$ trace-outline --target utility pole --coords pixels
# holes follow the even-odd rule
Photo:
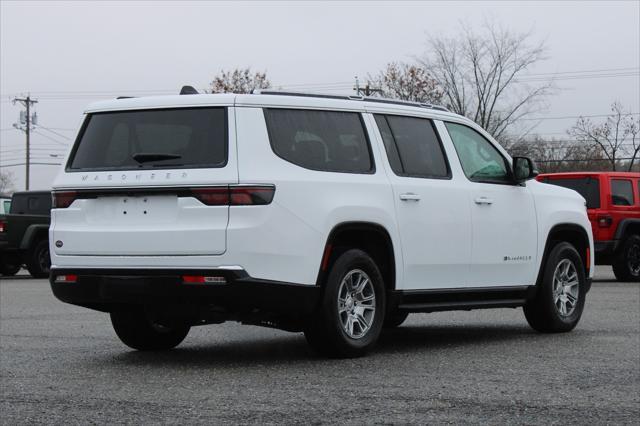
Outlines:
[[[24,131],[26,136],[26,147],[25,170],[25,189],[29,191],[30,177],[30,133],[32,120],[31,109],[31,105],[39,102],[30,98],[30,95],[27,95],[26,98],[13,98],[13,104],[20,102],[26,108],[25,121],[25,129],[21,128],[17,123],[13,126],[19,129]],[[20,120],[20,121],[22,125],[22,120]]]
[[[356,75],[355,80],[355,87],[353,88],[358,96],[362,96],[363,95],[367,97],[371,96],[374,93],[382,93],[382,89],[373,88],[370,86],[370,82],[368,80],[364,89],[360,88],[358,77]]]

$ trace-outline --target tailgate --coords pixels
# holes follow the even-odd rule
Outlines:
[[[52,235],[56,254],[61,255],[154,256],[163,255],[220,255],[226,251],[226,231],[229,213],[229,206],[210,206],[204,204],[196,198],[168,190],[162,194],[138,194],[105,195],[83,199],[76,199],[71,206],[63,210],[56,210],[55,224]]]

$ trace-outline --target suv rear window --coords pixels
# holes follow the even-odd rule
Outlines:
[[[84,124],[81,134],[68,163],[68,170],[122,170],[180,168],[223,167],[227,160],[227,127],[226,112],[224,108],[189,108],[98,113],[90,114]]]
[[[302,167],[313,170],[333,172],[362,173],[368,173],[373,171],[373,163],[369,145],[360,113],[350,112],[314,110],[280,109],[265,109],[264,112],[272,148],[277,155],[287,161]]]
[[[547,183],[560,186],[574,190],[584,197],[587,203],[587,208],[593,209],[596,208],[600,208],[600,194],[599,181],[597,178],[589,177],[583,178],[566,178],[554,179],[545,178],[543,181]]]
[[[611,184],[612,204],[619,206],[633,206],[633,189],[631,180],[616,179],[612,179]]]

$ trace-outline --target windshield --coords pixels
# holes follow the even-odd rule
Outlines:
[[[600,207],[600,197],[599,182],[598,178],[588,177],[582,178],[564,178],[558,179],[550,178],[544,179],[545,183],[556,185],[571,189],[577,192],[584,197],[587,203],[587,208],[591,209]]]
[[[224,108],[190,108],[136,111],[124,111],[90,114],[85,121],[81,134],[68,163],[67,170],[122,170],[215,167],[223,167],[227,160],[227,132],[226,113]]]

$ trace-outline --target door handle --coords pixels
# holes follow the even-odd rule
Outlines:
[[[479,205],[489,205],[493,204],[493,200],[489,198],[485,197],[477,197],[479,198],[475,198],[474,202]]]
[[[400,194],[399,197],[402,201],[418,201],[421,199],[420,195],[413,193],[402,193],[404,194]]]

